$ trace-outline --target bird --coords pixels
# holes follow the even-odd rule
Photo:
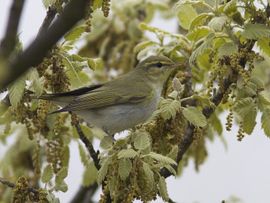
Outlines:
[[[150,56],[138,63],[136,67],[127,73],[120,76],[110,81],[101,84],[97,84],[84,87],[67,92],[60,93],[44,94],[39,97],[39,99],[52,101],[55,104],[59,105],[61,108],[51,113],[73,112],[83,119],[88,125],[100,128],[106,133],[113,136],[114,134],[134,127],[139,124],[143,123],[148,120],[157,108],[161,95],[164,84],[167,80],[177,64],[167,57],[161,55],[159,56]]]

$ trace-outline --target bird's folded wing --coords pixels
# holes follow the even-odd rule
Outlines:
[[[64,107],[61,111],[76,111],[86,109],[94,109],[114,105],[126,103],[128,104],[137,103],[145,101],[146,97],[148,97],[152,95],[152,90],[149,86],[144,86],[142,92],[142,89],[138,90],[138,88],[133,88],[127,87],[123,90],[119,90],[117,86],[117,88],[111,87],[109,88],[105,86],[106,87],[99,88],[96,90],[92,91],[88,93],[75,98],[71,103]]]

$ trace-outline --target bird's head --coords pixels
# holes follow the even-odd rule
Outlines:
[[[179,65],[177,64],[167,57],[163,56],[151,56],[147,58],[139,63],[136,68],[141,70],[142,71],[144,76],[146,77],[151,81],[156,83],[160,83],[162,84],[167,80],[172,71]]]

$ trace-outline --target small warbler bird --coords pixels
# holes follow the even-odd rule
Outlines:
[[[107,134],[111,135],[133,127],[138,124],[146,121],[156,109],[160,98],[164,83],[165,83],[172,71],[177,65],[175,62],[164,56],[151,56],[141,62],[131,71],[111,81],[101,84],[84,87],[68,92],[42,95],[39,99],[49,100],[63,108],[51,113],[67,112],[73,112],[83,118],[88,124],[93,125],[104,130]]]

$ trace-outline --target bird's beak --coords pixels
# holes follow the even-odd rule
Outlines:
[[[176,68],[182,65],[181,63],[176,63],[169,66],[171,68]]]

